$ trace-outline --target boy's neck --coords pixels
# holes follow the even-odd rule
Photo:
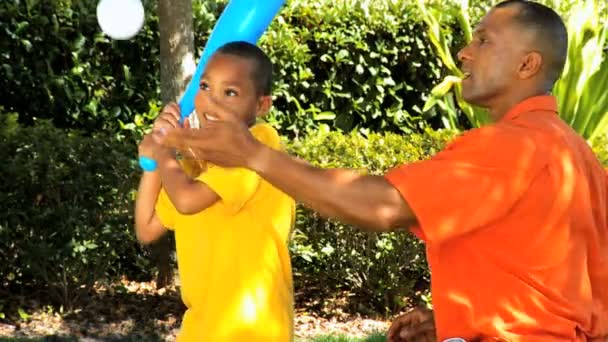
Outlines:
[[[257,116],[256,118],[255,118],[249,122],[247,123],[246,124],[248,128],[251,128],[257,124],[260,123],[258,120]]]

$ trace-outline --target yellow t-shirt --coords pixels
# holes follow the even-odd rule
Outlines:
[[[187,308],[177,340],[181,342],[218,341],[293,341],[293,289],[290,259],[287,246],[295,215],[295,201],[265,181],[254,172],[241,168],[226,168],[210,165],[208,169],[196,178],[214,190],[221,199],[209,208],[192,215],[181,215],[176,211],[165,191],[161,190],[155,211],[164,225],[175,230],[176,246],[182,298]],[[250,130],[254,137],[272,148],[281,149],[278,133],[268,124],[257,124]]]

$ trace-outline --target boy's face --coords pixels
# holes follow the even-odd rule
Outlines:
[[[245,58],[228,54],[216,53],[209,60],[200,81],[200,88],[195,98],[195,106],[198,117],[202,125],[211,120],[236,121],[251,125],[255,122],[255,118],[266,113],[271,106],[271,97],[258,94],[253,77],[254,62]]]

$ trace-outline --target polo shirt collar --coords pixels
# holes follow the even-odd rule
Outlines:
[[[556,114],[558,113],[557,104],[557,100],[554,96],[550,95],[543,95],[541,96],[536,96],[528,98],[519,103],[513,107],[505,114],[501,120],[512,120],[524,113],[531,112],[546,112]]]

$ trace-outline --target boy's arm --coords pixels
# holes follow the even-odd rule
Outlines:
[[[144,244],[148,244],[157,240],[166,233],[166,230],[155,213],[155,206],[161,186],[160,176],[158,172],[144,172],[140,181],[136,199],[135,210],[135,228],[138,241]]]
[[[169,198],[178,212],[184,215],[189,215],[197,213],[209,207],[221,199],[210,187],[203,183],[192,179],[184,172],[181,166],[175,158],[174,153],[171,149],[164,148],[158,154],[158,161],[160,178]]]

